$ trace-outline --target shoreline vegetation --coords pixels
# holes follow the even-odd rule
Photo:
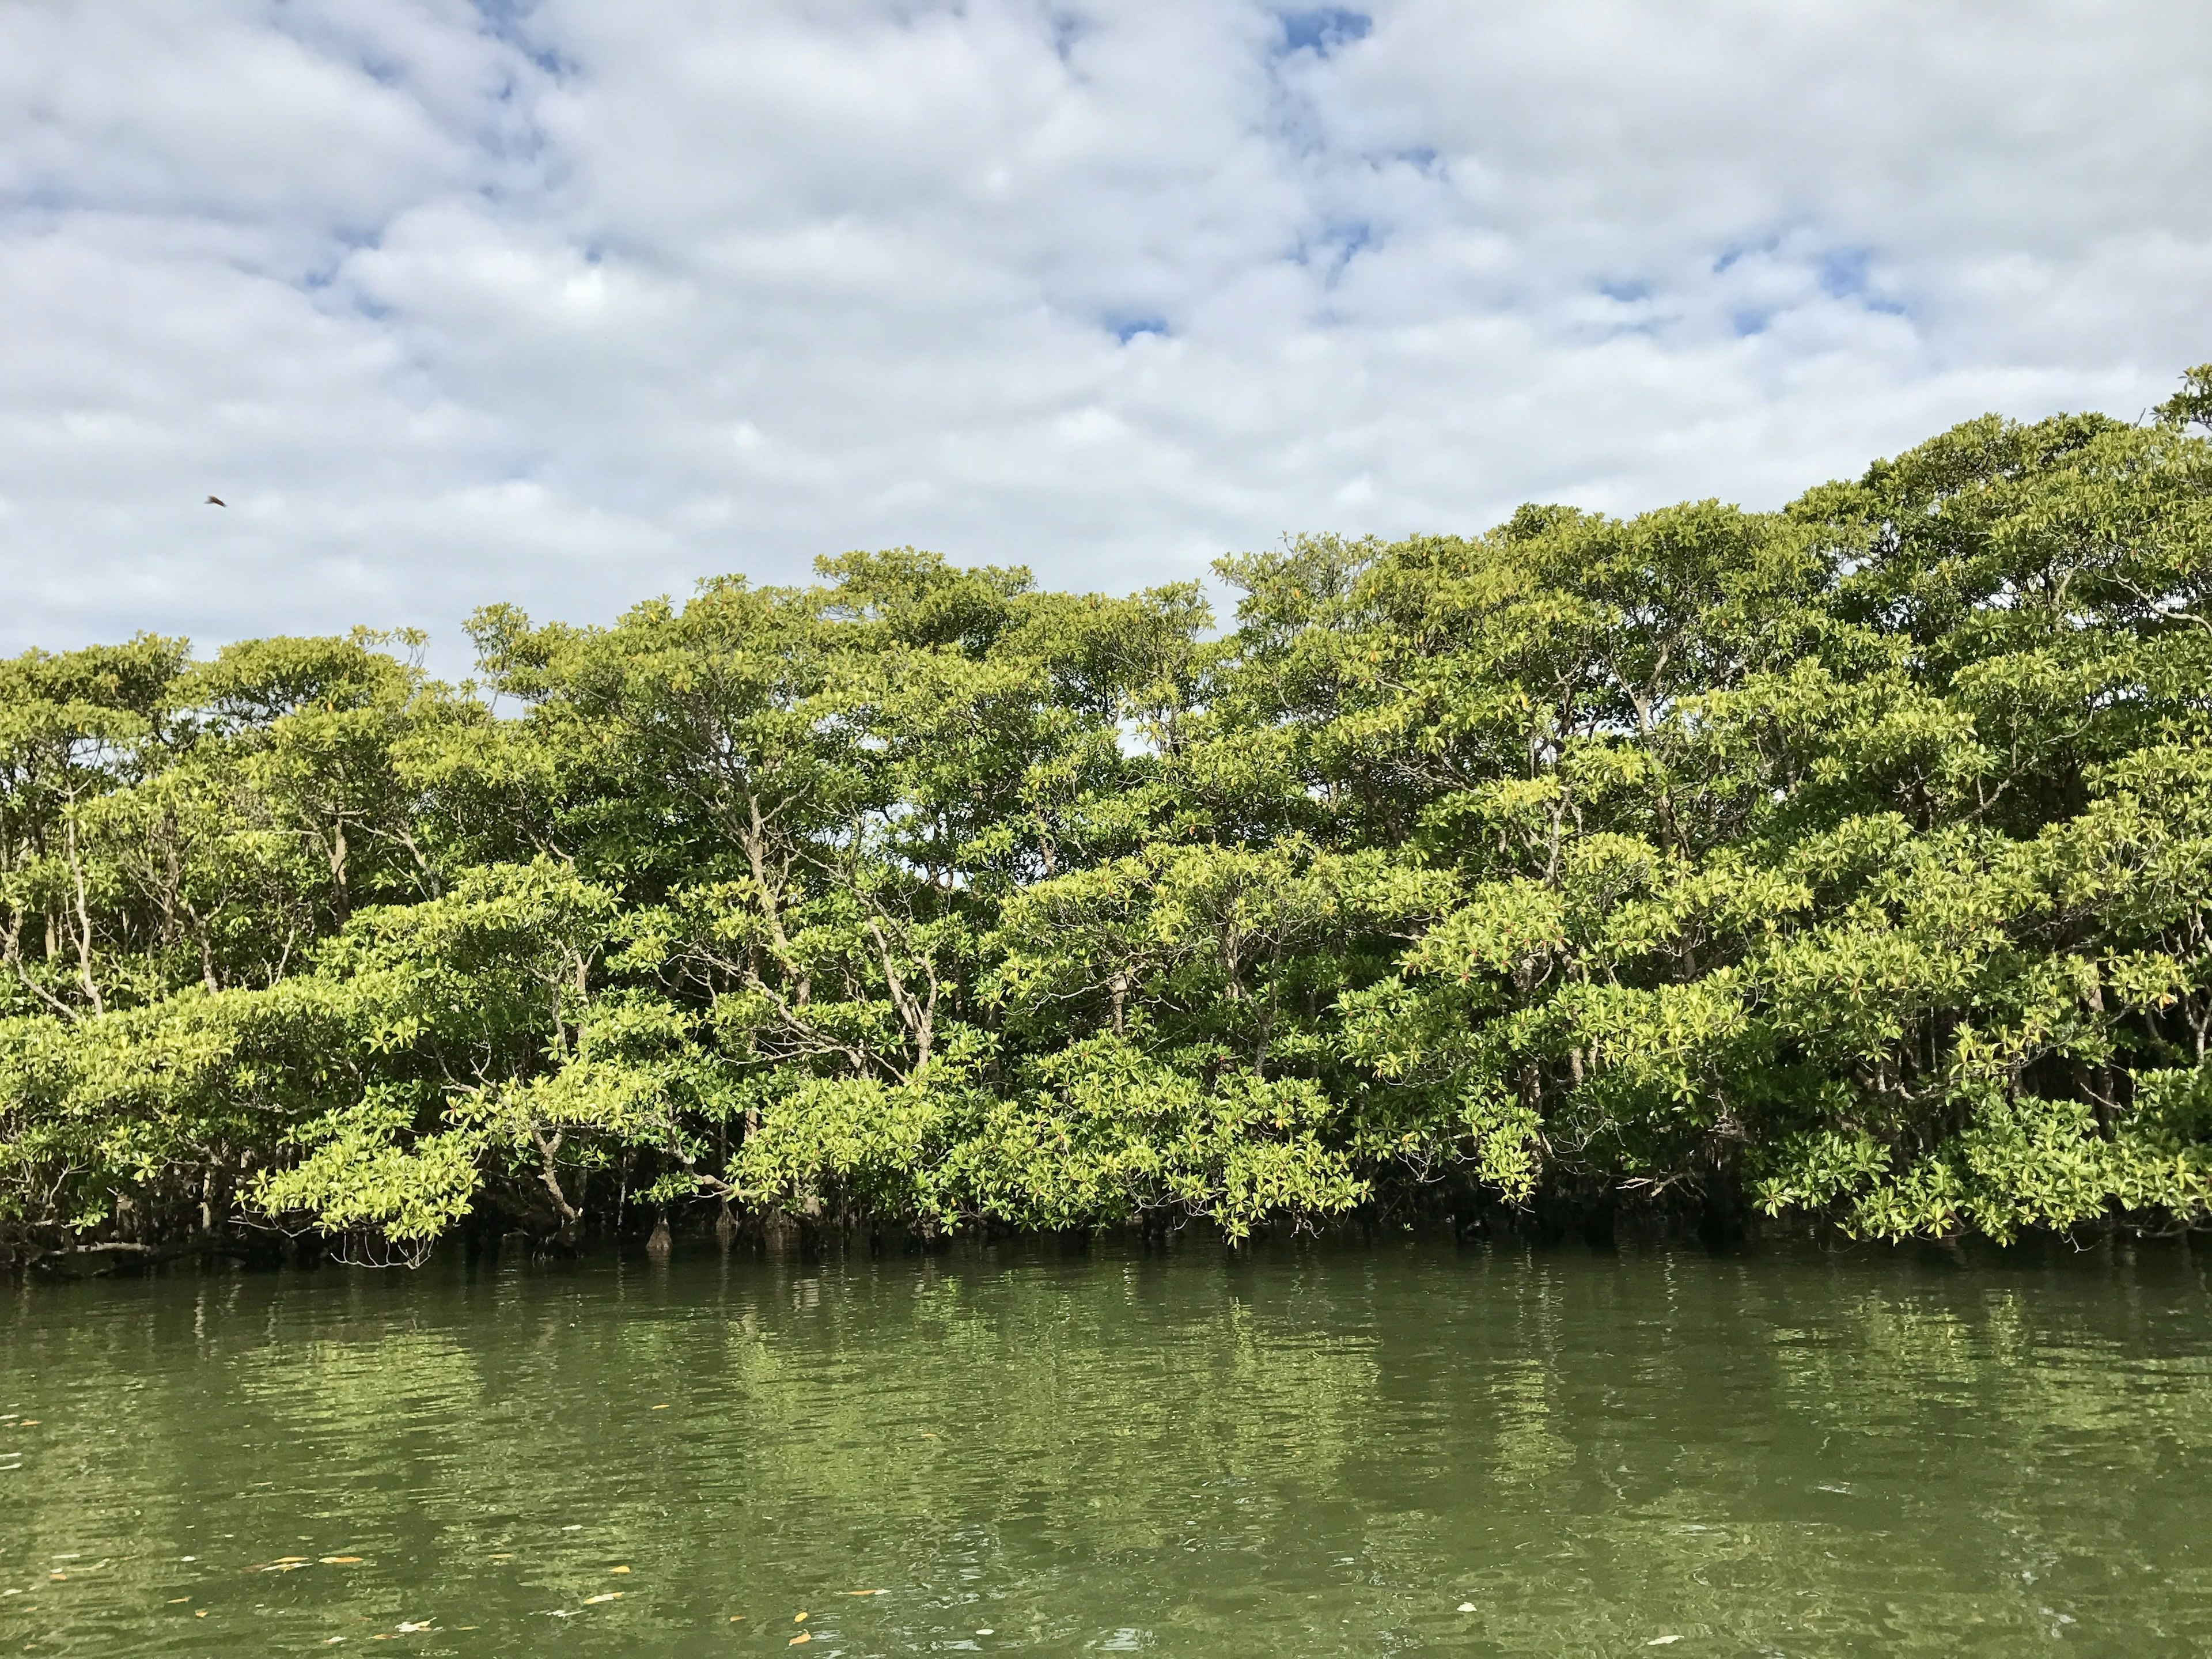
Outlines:
[[[167,637],[0,661],[0,1252],[20,1267],[231,1254],[415,1263],[441,1237],[523,1233],[540,1249],[681,1232],[936,1241],[959,1235],[1393,1227],[1783,1226],[1888,1239],[2201,1226],[2212,1206],[2212,441],[2211,365],[2148,418],[1978,419],[1770,514],[1697,501],[1622,520],[1534,506],[1480,538],[1304,538],[1218,563],[1238,607],[1219,629],[1196,582],[1117,598],[1040,591],[1021,568],[957,568],[912,549],[823,558],[806,588],[719,579],[595,629],[541,623],[496,605],[471,618],[477,678],[431,680],[414,634],[243,641],[203,659]]]

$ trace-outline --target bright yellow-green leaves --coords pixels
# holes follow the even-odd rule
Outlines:
[[[829,558],[806,588],[720,579],[596,629],[538,623],[508,606],[472,618],[483,683],[428,683],[405,635],[244,641],[200,664],[163,639],[0,663],[0,1226],[25,1250],[89,1240],[158,1253],[258,1226],[319,1232],[356,1259],[411,1261],[473,1212],[562,1242],[644,1210],[911,1229],[1312,1225],[1362,1206],[1395,1214],[1534,1199],[1820,1213],[1874,1237],[2063,1228],[2123,1212],[2196,1220],[2211,1206],[2212,472],[2199,371],[2155,422],[1978,420],[1771,514],[1694,502],[1626,519],[1532,506],[1480,538],[1304,538],[1219,566],[1242,601],[1220,636],[1194,583],[1121,598],[1038,592],[1024,569],[962,570],[912,548]]]

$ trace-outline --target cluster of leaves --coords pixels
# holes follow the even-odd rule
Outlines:
[[[1222,635],[1194,584],[1116,599],[1037,592],[1021,569],[960,569],[909,550],[827,559],[805,589],[721,580],[585,629],[492,607],[471,619],[481,679],[434,684],[403,635],[246,641],[202,662],[163,638],[0,663],[0,1222],[21,1247],[156,1249],[250,1222],[319,1230],[370,1259],[411,1259],[473,1212],[567,1239],[619,1213],[690,1206],[914,1229],[1308,1223],[1437,1185],[1520,1203],[1547,1189],[1717,1197],[1826,1215],[1863,1235],[2015,1234],[2120,1214],[2190,1222],[2212,1205],[2212,452],[2209,371],[2148,422],[1980,419],[1771,514],[1697,502],[1626,520],[1533,507],[1480,538],[1303,539],[1218,567],[1243,599]]]

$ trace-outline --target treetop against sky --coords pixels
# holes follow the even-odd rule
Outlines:
[[[1818,1215],[1878,1237],[2200,1218],[2209,1198],[2212,646],[2212,370],[2144,418],[1978,419],[1770,513],[1695,501],[1626,518],[1532,505],[1479,537],[1302,538],[1218,563],[1233,620],[1191,581],[1109,598],[907,549],[823,558],[805,585],[720,578],[586,627],[493,605],[471,617],[475,678],[433,678],[406,635],[270,636],[197,655],[163,635],[0,662],[0,1223],[14,1249],[162,1252],[284,1226],[368,1260],[410,1260],[471,1214],[570,1242],[627,1218],[1063,1230],[1206,1219],[1232,1236],[1349,1214],[1464,1213],[1532,1200]]]

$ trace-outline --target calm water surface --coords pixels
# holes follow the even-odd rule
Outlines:
[[[2212,1296],[2183,1252],[1955,1263],[1890,1254],[1622,1255],[1420,1247],[1220,1257],[992,1255],[810,1264],[754,1260],[192,1277],[9,1291],[0,1336],[0,1654],[652,1656],[847,1654],[1136,1651],[1232,1656],[1406,1654],[2212,1654]]]

